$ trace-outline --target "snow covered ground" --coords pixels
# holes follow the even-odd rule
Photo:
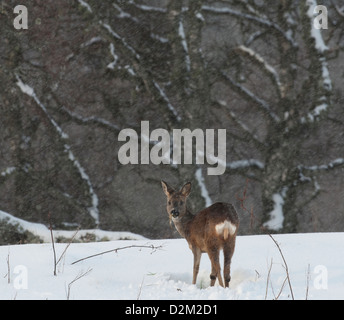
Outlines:
[[[57,276],[53,275],[54,265],[52,243],[0,246],[0,299],[134,299],[176,299],[180,300],[187,299],[293,299],[286,276],[286,271],[279,249],[268,235],[258,236],[239,236],[232,264],[232,280],[228,289],[217,286],[209,287],[210,262],[206,254],[202,256],[200,271],[196,285],[191,285],[193,256],[184,239],[168,240],[124,240],[88,243],[74,243],[69,246],[57,266]],[[281,249],[287,263],[292,291],[295,299],[344,299],[344,233],[314,233],[312,234],[295,234],[273,235]],[[72,264],[76,260],[105,251],[132,245],[136,246],[151,245],[163,248],[155,249],[134,247],[104,254]],[[67,244],[55,244],[57,260],[61,256]]]

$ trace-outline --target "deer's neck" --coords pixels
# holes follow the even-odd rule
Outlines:
[[[190,224],[194,218],[194,215],[187,209],[186,213],[178,219],[173,219],[174,224],[177,230],[182,237],[187,238],[189,228]]]

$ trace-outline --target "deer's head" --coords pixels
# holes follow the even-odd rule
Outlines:
[[[178,191],[171,187],[165,182],[161,180],[162,187],[165,194],[167,198],[167,214],[168,212],[170,218],[177,219],[181,218],[182,216],[186,214],[187,211],[186,204],[187,197],[189,196],[191,189],[191,184],[192,183],[188,182]]]

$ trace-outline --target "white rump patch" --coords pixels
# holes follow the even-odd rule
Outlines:
[[[232,235],[236,232],[236,226],[229,221],[227,220],[225,220],[225,221],[216,225],[215,228],[218,235],[224,234],[223,233],[225,228],[229,230],[229,234]]]

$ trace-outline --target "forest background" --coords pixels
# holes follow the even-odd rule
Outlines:
[[[18,14],[13,13],[16,1],[0,1],[0,210],[27,221],[53,225],[56,229],[96,228],[137,233],[149,238],[169,238],[178,236],[169,225],[160,179],[178,187],[190,180],[194,186],[188,203],[195,212],[215,201],[226,201],[235,204],[241,219],[240,234],[256,234],[262,232],[320,232],[344,230],[344,119],[343,102],[344,72],[344,8],[339,0],[301,0],[262,1],[258,0],[188,1],[156,0],[70,1],[35,0],[20,2],[28,9],[28,29],[16,29],[13,23]],[[123,143],[117,139],[122,129],[131,128],[140,134],[141,121],[149,121],[150,131],[161,127],[172,134],[173,129],[226,129],[226,172],[221,175],[207,175],[208,164],[121,164],[118,160],[118,152]],[[4,217],[0,217],[1,243],[27,241],[22,230],[15,230]],[[327,29],[317,29],[314,25],[316,5],[323,5],[327,10]]]

